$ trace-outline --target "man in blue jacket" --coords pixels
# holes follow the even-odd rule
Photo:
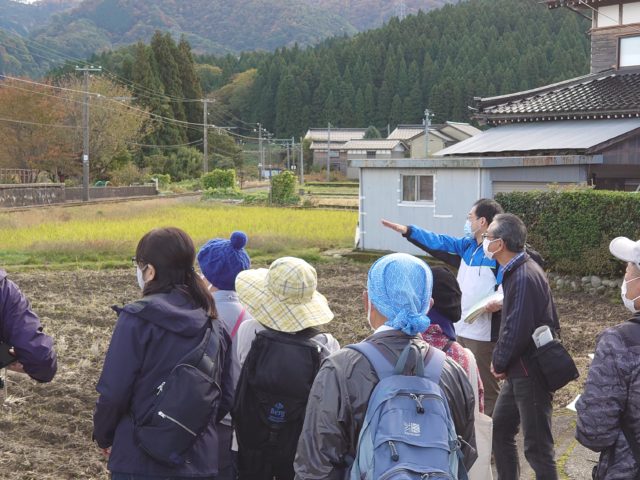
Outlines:
[[[465,319],[474,305],[495,292],[500,278],[495,260],[485,255],[482,248],[482,234],[486,232],[495,215],[503,212],[501,205],[491,199],[479,199],[473,206],[467,216],[464,237],[454,237],[425,230],[413,225],[406,226],[382,220],[383,225],[400,233],[412,243],[432,255],[458,267],[457,279],[462,293],[461,302],[462,311],[461,320]],[[485,413],[491,417],[500,389],[499,383],[491,373],[490,364],[500,325],[500,303],[493,303],[472,323],[460,321],[454,324],[458,342],[472,351],[476,358],[480,374],[485,390]],[[451,258],[442,258],[443,253]]]
[[[19,289],[16,284],[8,279],[5,272],[0,269],[0,342],[12,347],[12,352],[18,361],[8,366],[11,370],[26,374],[38,382],[51,382],[57,370],[57,361],[52,338],[43,333],[39,318],[31,309],[29,302]]]

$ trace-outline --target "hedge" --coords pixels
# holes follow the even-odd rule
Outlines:
[[[231,169],[226,170],[216,169],[202,176],[202,184],[205,189],[236,188],[236,171]]]
[[[574,190],[572,191],[524,192],[501,193],[496,195],[496,199],[502,206],[506,212],[511,212],[521,217],[528,229],[528,242],[546,258],[548,269],[561,273],[575,275],[600,275],[610,277],[619,277],[627,266],[611,255],[608,248],[610,241],[617,236],[625,236],[635,240],[640,238],[640,193],[587,190]]]
[[[289,171],[284,171],[277,175],[272,177],[271,178],[271,198],[273,203],[283,205],[292,203],[296,203],[300,200],[295,193],[296,181],[295,175]]]

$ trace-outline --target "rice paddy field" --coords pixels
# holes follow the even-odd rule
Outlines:
[[[249,236],[248,248],[254,266],[263,267],[281,255],[303,256],[317,268],[318,288],[327,298],[336,318],[326,327],[344,345],[364,339],[370,332],[361,298],[369,265],[323,254],[326,250],[351,249],[358,213],[350,210],[288,209],[237,206],[211,202],[200,202],[191,198],[172,198],[65,208],[50,208],[0,213],[0,265],[28,296],[47,333],[53,336],[59,360],[58,374],[51,384],[37,384],[25,376],[11,372],[6,374],[7,388],[0,391],[0,477],[24,480],[109,479],[106,462],[91,439],[93,409],[97,395],[95,388],[116,319],[110,305],[134,301],[140,294],[134,269],[129,262],[139,238],[150,229],[161,226],[178,226],[190,233],[198,247],[211,237],[228,237],[233,230],[244,230]],[[575,417],[563,407],[581,391],[598,332],[625,319],[627,314],[618,299],[559,291],[555,295],[565,342],[575,359],[581,374],[580,379],[557,392],[554,399],[558,469],[561,479],[581,480],[589,475],[572,473],[571,462],[577,462],[589,471],[594,459],[575,459],[576,443],[573,437]],[[523,458],[522,478],[532,478],[532,473]]]
[[[268,261],[282,255],[295,255],[310,259],[317,258],[323,249],[352,248],[358,212],[344,210],[290,209],[259,207],[246,207],[213,202],[203,202],[182,198],[178,199],[157,199],[122,203],[38,209],[0,214],[0,265],[6,267],[36,265],[45,265],[52,268],[72,265],[92,267],[111,267],[125,265],[133,253],[138,240],[149,230],[163,226],[176,226],[190,233],[197,246],[214,237],[228,237],[235,230],[242,230],[249,235],[248,252],[258,260]]]

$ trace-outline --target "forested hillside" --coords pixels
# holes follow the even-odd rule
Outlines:
[[[217,93],[222,105],[227,107],[231,116],[262,123],[279,137],[298,136],[309,126],[333,125],[344,127],[384,126],[421,121],[426,106],[435,112],[435,121],[454,120],[465,121],[470,119],[469,107],[474,96],[489,96],[523,90],[587,73],[589,61],[588,21],[565,9],[550,11],[533,0],[474,0],[407,17],[403,22],[393,19],[385,27],[360,34],[351,39],[333,39],[311,49],[281,49],[258,60],[249,88],[245,74],[236,92],[233,83]],[[228,69],[233,67],[232,59],[227,58],[214,63]]]
[[[11,66],[11,73],[42,73],[56,65],[55,60],[42,53],[42,45],[68,57],[84,58],[96,52],[110,50],[141,41],[149,42],[155,30],[168,31],[177,39],[184,35],[196,52],[216,55],[258,50],[271,51],[282,46],[311,46],[328,37],[350,35],[379,25],[393,16],[426,11],[460,0],[184,0],[44,0],[29,5],[10,0],[0,0],[0,33],[12,32],[11,44],[25,42],[18,48],[3,48],[0,41],[0,57]],[[30,55],[22,54],[25,47]]]
[[[272,53],[258,52],[219,57],[205,56],[196,57],[198,73],[204,93],[214,97],[216,102],[211,108],[212,122],[224,125],[235,125],[249,135],[252,129],[246,124],[259,122],[279,138],[298,137],[310,126],[323,126],[329,122],[338,127],[363,127],[374,125],[381,129],[401,123],[420,123],[426,106],[434,112],[436,123],[446,120],[469,121],[474,96],[489,96],[524,90],[587,73],[589,61],[589,44],[586,19],[566,10],[549,11],[533,0],[473,0],[426,13],[408,16],[404,21],[392,20],[382,28],[359,34],[352,38],[337,38],[328,40],[313,48],[282,48]],[[90,60],[131,79],[130,67],[138,62],[131,47],[116,52],[95,56]]]

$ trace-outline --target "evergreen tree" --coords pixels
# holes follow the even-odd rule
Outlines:
[[[203,94],[198,75],[197,74],[190,46],[183,35],[181,39],[176,52],[177,56],[176,61],[181,80],[181,96],[187,99],[191,99],[198,100],[203,98]],[[184,104],[186,120],[192,123],[203,123],[203,107],[201,102],[197,101],[195,102],[188,102]],[[189,129],[187,132],[188,141],[192,142],[201,138],[202,134],[195,129]]]

